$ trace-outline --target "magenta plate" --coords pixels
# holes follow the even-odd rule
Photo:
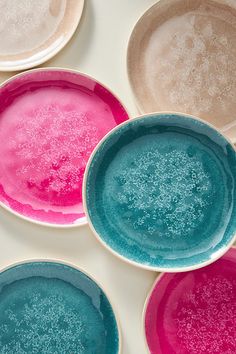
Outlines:
[[[128,114],[117,98],[107,89],[99,83],[91,78],[82,74],[68,70],[58,70],[40,69],[21,74],[6,82],[0,89],[0,199],[1,204],[15,213],[28,219],[44,223],[62,225],[80,224],[86,222],[82,202],[82,180],[87,161],[93,149],[105,134],[118,124],[128,119]]]
[[[145,332],[148,346],[151,354],[236,354],[236,248],[231,248],[225,256],[214,263],[204,268],[197,270],[184,273],[175,273],[163,274],[157,281],[147,302],[145,313]]]

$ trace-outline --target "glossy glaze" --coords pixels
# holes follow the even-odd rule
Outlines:
[[[224,257],[214,263],[202,269],[180,274],[163,274],[157,282],[151,293],[147,303],[145,315],[145,331],[148,345],[151,354],[230,354],[236,353],[236,249],[230,249]]]
[[[128,73],[131,85],[141,112],[145,113],[168,110],[195,115],[208,121],[220,129],[224,128],[230,138],[236,143],[236,126],[234,114],[236,107],[234,98],[236,94],[236,63],[235,59],[236,51],[236,1],[229,0],[160,0],[145,12],[135,26],[130,38],[127,56]]]
[[[60,70],[41,70],[21,75],[10,81],[0,89],[0,138],[1,142],[0,151],[1,158],[0,165],[0,201],[19,214],[38,221],[64,225],[65,224],[81,223],[85,220],[82,203],[82,183],[85,166],[92,151],[102,137],[115,126],[129,117],[119,102],[108,90],[92,79],[77,73]]]
[[[236,173],[236,158],[234,149],[217,131],[202,122],[186,116],[166,114],[158,114],[143,117],[129,122],[114,130],[99,146],[89,165],[85,188],[85,196],[90,222],[102,241],[118,254],[140,265],[168,270],[200,266],[214,258],[232,242],[236,229],[235,183]]]
[[[94,281],[80,271],[68,266],[57,263],[43,262],[28,263],[13,267],[0,274],[0,346],[2,354],[17,353],[41,353],[45,354],[58,353],[103,354],[118,354],[119,348],[119,341],[117,325],[113,311],[108,300],[103,292]]]
[[[14,71],[26,69],[40,64],[49,59],[61,50],[71,38],[80,20],[82,13],[84,4],[84,0],[42,0],[38,1],[32,0],[0,0],[0,12],[2,15],[0,26],[1,39],[0,46],[0,71]]]

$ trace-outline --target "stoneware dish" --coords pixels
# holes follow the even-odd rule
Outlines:
[[[0,0],[0,11],[1,15],[0,31],[1,35],[0,48],[0,71],[15,71],[33,67],[39,65],[52,57],[56,54],[65,46],[72,36],[76,29],[81,17],[84,5],[84,0],[19,0]]]
[[[144,310],[144,331],[148,347],[151,354],[174,354],[178,353],[185,354],[218,354],[227,353],[231,354],[236,353],[236,252],[236,248],[231,248],[224,256],[213,264],[201,269],[185,273],[162,274],[158,277],[147,299]]]
[[[86,75],[71,70],[59,69],[36,69],[16,76],[5,82],[0,88],[0,187],[0,205],[20,216],[29,220],[48,225],[65,226],[81,225],[86,222],[82,202],[82,182],[85,167],[90,154],[96,145],[105,134],[118,124],[128,119],[128,114],[118,99],[103,85]]]
[[[219,129],[223,129],[229,138],[236,142],[236,59],[236,0],[160,0],[141,17],[135,26],[129,42],[127,57],[128,74],[132,89],[141,113],[170,110],[195,115],[208,121]]]
[[[157,113],[136,118],[122,124],[108,133],[95,149],[88,163],[85,174],[83,189],[84,206],[88,221],[94,233],[104,246],[123,259],[131,263],[151,270],[168,271],[185,271],[202,267],[214,261],[225,253],[235,239],[236,231],[236,155],[233,145],[222,135],[211,126],[194,117],[175,113]]]
[[[62,263],[43,261],[33,261],[8,268],[0,273],[0,341],[1,353],[51,353],[112,354],[119,354],[121,349],[120,332],[116,317],[108,299],[104,292],[96,282],[89,276],[80,270]]]

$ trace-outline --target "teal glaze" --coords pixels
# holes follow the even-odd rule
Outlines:
[[[236,232],[236,154],[231,144],[219,133],[208,125],[191,117],[174,114],[154,114],[130,121],[114,129],[99,146],[92,159],[88,169],[85,189],[85,193],[88,216],[96,232],[104,243],[118,254],[136,263],[150,267],[168,270],[196,267],[217,257],[218,252],[226,251]]]
[[[26,353],[49,354],[117,354],[119,350],[119,341],[118,330],[114,314],[110,304],[104,293],[94,281],[80,271],[68,266],[57,263],[45,262],[32,262],[13,267],[0,274],[0,354],[7,354],[13,353],[22,354]]]

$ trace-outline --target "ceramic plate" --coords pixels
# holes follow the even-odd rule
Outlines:
[[[178,114],[161,113],[137,118],[125,123],[114,129],[102,140],[93,153],[86,170],[84,182],[84,204],[89,223],[100,241],[117,255],[137,265],[150,269],[169,271],[181,271],[204,266],[220,257],[228,248],[235,238],[236,230],[236,157],[234,148],[221,134],[205,123],[192,117]]]
[[[63,48],[73,35],[80,20],[82,13],[84,4],[84,0],[19,0],[0,0],[0,11],[1,15],[0,32],[1,36],[0,47],[0,71],[14,71],[29,68],[40,64],[51,58]]]
[[[128,118],[126,111],[117,98],[105,87],[93,79],[79,73],[68,70],[52,69],[41,69],[21,74],[6,82],[0,89],[0,157],[0,203],[17,214],[32,220],[50,224],[64,225],[80,224],[86,222],[82,204],[82,181],[85,167],[91,152],[102,137],[115,126]]]
[[[1,353],[41,353],[45,354],[58,353],[105,354],[118,354],[120,350],[119,330],[113,310],[103,290],[89,277],[82,272],[69,266],[57,263],[47,262],[32,262],[15,266],[4,271],[0,275],[0,341]]]
[[[207,120],[220,129],[224,129],[232,140],[236,143],[236,122],[235,118],[236,104],[236,22],[236,0],[160,0],[143,15],[137,23],[132,33],[129,44],[127,60],[129,80],[140,110],[143,113],[168,110],[192,114]]]
[[[221,354],[226,353],[231,354],[236,353],[236,249],[232,248],[225,256],[213,264],[202,269],[180,274],[164,274],[158,278],[147,300],[144,313],[145,331],[148,346],[151,354]]]

